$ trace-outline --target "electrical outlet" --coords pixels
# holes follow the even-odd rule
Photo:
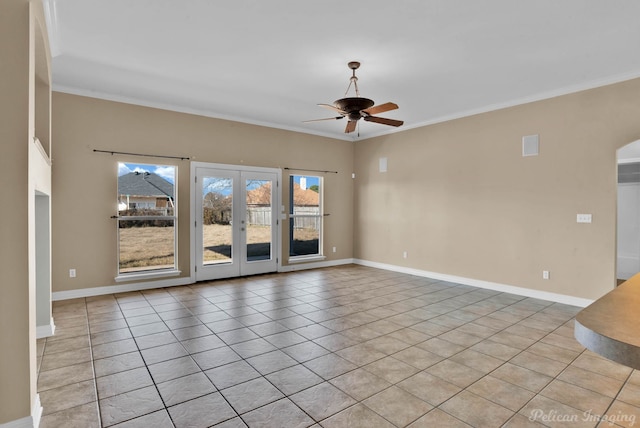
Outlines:
[[[542,275],[543,279],[548,280],[550,277],[550,272],[545,270]]]
[[[75,278],[76,276],[76,269],[70,269],[69,272],[69,277],[71,278]]]
[[[408,258],[408,253],[409,252],[405,251],[403,253],[403,258],[406,259]]]
[[[335,246],[333,247],[332,248],[332,252],[335,253],[336,253],[337,250]]]

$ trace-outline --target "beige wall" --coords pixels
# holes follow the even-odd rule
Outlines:
[[[640,138],[640,79],[618,84],[358,142],[355,149],[355,257],[359,259],[590,299],[599,297],[614,287],[616,242],[616,149]],[[521,137],[532,134],[540,134],[540,156],[522,157]],[[592,213],[593,224],[576,224],[576,213]],[[379,157],[388,157],[388,173],[378,173]],[[543,269],[552,272],[549,280],[542,280]],[[408,251],[408,259],[403,259],[403,251]]]
[[[31,411],[39,412],[36,406],[36,331],[35,312],[36,300],[34,216],[35,194],[36,189],[48,190],[48,164],[42,169],[40,152],[33,142],[37,125],[45,122],[46,108],[41,109],[40,117],[36,118],[35,106],[36,90],[40,91],[41,99],[46,99],[47,75],[43,73],[44,85],[37,89],[35,83],[36,69],[47,71],[49,62],[43,13],[41,3],[24,0],[0,1],[0,51],[3,59],[0,63],[0,141],[2,152],[0,159],[0,180],[3,184],[3,200],[11,202],[3,211],[0,234],[0,327],[2,331],[0,337],[0,424],[16,421],[20,424],[33,424],[38,416]],[[44,125],[40,128],[44,140],[49,144],[49,138]]]
[[[0,336],[0,408],[0,424],[30,415],[30,385],[28,381],[30,374],[29,341],[29,319],[30,305],[28,287],[28,198],[29,76],[29,14],[27,1],[0,2],[0,51],[4,58],[12,58],[12,61],[2,61],[0,85],[2,95],[0,102],[0,137],[3,152],[0,161],[1,183],[13,183],[3,188],[3,200],[12,201],[12,209],[8,211],[0,225],[1,229],[0,252],[0,270],[2,277],[0,305],[0,318],[2,329]]]
[[[363,141],[352,143],[220,120],[64,94],[54,92],[54,139],[57,143],[53,169],[54,191],[54,292],[113,284],[116,266],[116,244],[113,221],[109,219],[115,209],[117,161],[142,162],[146,159],[92,153],[93,148],[193,157],[197,161],[272,167],[299,167],[341,171],[338,175],[326,174],[328,212],[325,251],[330,259],[354,258],[590,299],[596,298],[612,288],[615,281],[616,149],[640,137],[640,102],[634,94],[640,89],[640,79]],[[189,243],[188,228],[188,161],[167,162],[158,158],[150,161],[179,165],[180,216],[179,266],[187,276]],[[521,157],[521,137],[539,133],[542,149],[538,157]],[[576,213],[593,213],[593,224],[576,224]],[[378,158],[388,157],[388,173],[378,173]],[[78,269],[78,278],[68,279],[68,268]],[[551,280],[542,280],[542,270],[551,270]],[[357,175],[353,190],[350,174],[353,167]],[[329,253],[331,246],[338,246],[338,254]]]
[[[339,174],[325,174],[325,212],[332,214],[326,218],[324,246],[328,261],[352,257],[353,233],[353,181],[351,177],[353,162],[353,143],[269,128],[53,92],[53,140],[57,142],[53,161],[53,189],[56,197],[53,202],[53,292],[113,285],[117,266],[115,222],[109,217],[117,213],[117,163],[121,161],[178,165],[179,265],[183,276],[189,276],[189,253],[191,246],[189,238],[189,181],[190,166],[188,161],[94,153],[93,149],[120,151],[160,155],[193,157],[193,161],[265,167],[280,167],[334,170]],[[288,187],[287,171],[283,171],[283,199],[286,206]],[[286,221],[283,227],[283,254],[288,254]],[[77,278],[68,278],[69,268],[77,268]],[[333,246],[337,247],[337,253],[330,252]]]

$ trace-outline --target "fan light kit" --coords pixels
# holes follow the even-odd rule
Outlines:
[[[396,127],[403,125],[403,121],[379,117],[372,115],[398,109],[398,105],[394,103],[389,102],[375,106],[373,100],[367,98],[361,97],[359,91],[357,83],[358,79],[355,74],[356,70],[360,67],[360,63],[356,61],[348,62],[348,66],[352,71],[352,75],[344,98],[334,101],[333,105],[327,104],[318,104],[319,106],[341,114],[335,117],[303,121],[306,123],[329,120],[338,120],[346,117],[348,120],[344,133],[352,133],[356,128],[358,121],[362,118],[366,121],[373,122]],[[353,84],[356,95],[355,97],[345,97]]]

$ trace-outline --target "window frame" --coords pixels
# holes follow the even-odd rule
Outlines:
[[[148,166],[150,170],[154,170],[160,167],[168,167],[173,168],[174,173],[173,192],[172,198],[173,202],[173,214],[156,216],[152,215],[120,216],[120,187],[117,183],[116,200],[117,205],[116,226],[116,273],[115,282],[133,281],[163,277],[178,276],[181,272],[178,268],[178,221],[179,217],[178,212],[178,165],[152,163],[143,163],[120,161],[117,165],[131,165]],[[120,229],[121,222],[132,221],[150,220],[173,221],[173,267],[159,267],[151,269],[142,269],[126,272],[121,272],[121,257],[120,248],[121,240],[120,235],[121,227]],[[126,209],[130,209],[130,204],[128,204]],[[132,202],[137,205],[139,202]],[[118,179],[121,174],[117,174]],[[144,207],[141,209],[149,209]]]
[[[325,260],[323,240],[324,242],[324,177],[315,175],[290,174],[289,177],[289,240],[289,250],[288,261],[290,264],[321,260]],[[297,218],[318,218],[318,252],[313,254],[297,255],[291,255],[291,248],[293,240],[294,220]],[[319,197],[318,202],[319,205],[318,214],[294,214],[294,189],[295,177],[317,178],[319,189],[318,193]]]

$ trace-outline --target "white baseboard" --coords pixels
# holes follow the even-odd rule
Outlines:
[[[55,331],[55,326],[53,317],[51,317],[50,322],[48,325],[44,325],[38,326],[36,328],[36,338],[39,339],[49,337],[54,335]]]
[[[440,273],[358,259],[345,259],[280,266],[277,272],[290,272],[351,264],[356,264],[375,268],[445,281],[524,296],[580,307],[585,307],[591,304],[594,300],[503,284]],[[129,284],[97,287],[65,291],[53,292],[51,299],[55,301],[133,291],[192,284],[194,281],[189,276],[180,278]]]
[[[40,395],[36,394],[35,400],[32,411],[33,425],[34,428],[38,428],[39,426],[43,411],[43,408],[40,401]]]
[[[370,261],[358,259],[354,259],[353,263],[365,266],[429,278],[472,286],[480,288],[503,292],[549,301],[580,307],[585,307],[591,304],[594,300],[537,290],[509,285],[480,280],[433,272]]]
[[[96,287],[64,291],[52,292],[52,300],[56,301],[118,293],[151,289],[192,284],[194,283],[194,279],[190,277],[181,277],[162,280],[150,281],[127,284]],[[335,266],[353,263],[353,259],[340,259],[340,260],[317,262],[308,263],[284,266],[279,267],[278,272],[287,272]]]
[[[277,272],[290,272],[311,269],[323,268],[342,265],[350,264],[354,264],[354,259],[351,258],[347,259],[342,259],[329,261],[315,262],[296,264],[292,264],[284,266],[280,266]]]
[[[40,402],[40,397],[37,393],[35,400],[31,413],[31,415],[20,419],[1,424],[0,423],[0,428],[38,428],[40,421],[42,415],[43,409]]]
[[[64,300],[118,293],[144,290],[158,288],[168,287],[192,284],[194,281],[189,277],[181,277],[162,280],[141,282],[128,284],[105,286],[72,290],[52,292],[52,301]]]

